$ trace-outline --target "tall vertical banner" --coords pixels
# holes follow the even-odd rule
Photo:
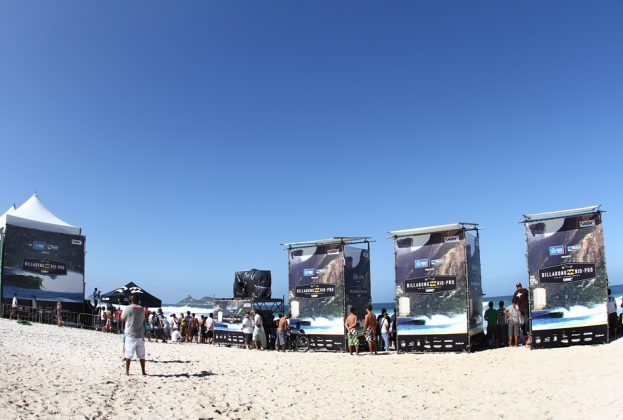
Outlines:
[[[355,308],[357,312],[358,319],[362,320],[365,315],[365,307],[371,303],[370,263],[369,249],[363,249],[351,246],[344,246],[344,277],[346,305],[346,316],[350,313],[351,306]]]
[[[310,339],[310,347],[318,349],[322,348],[340,350],[344,348],[344,325],[345,305],[344,260],[341,244],[328,244],[289,250],[289,304],[292,315],[291,325],[298,325]]]
[[[398,307],[397,332],[398,351],[462,351],[470,349],[470,336],[482,335],[482,292],[480,274],[480,262],[477,231],[474,233],[461,228],[449,230],[419,233],[414,235],[398,236],[394,237],[396,292]]]
[[[481,277],[479,237],[477,230],[469,230],[465,232],[465,244],[467,261],[469,302],[468,314],[469,316],[469,328],[470,346],[473,347],[476,345],[477,336],[484,340],[483,321],[483,308],[482,299],[483,295]]]
[[[591,344],[607,342],[607,277],[605,264],[604,245],[600,211],[595,211],[587,214],[569,215],[539,220],[528,220],[524,221],[527,244],[527,259],[529,274],[529,286],[531,298],[531,328],[533,337],[532,344],[533,348],[543,348],[581,344]]]
[[[298,247],[288,249],[289,295],[289,304],[292,315],[290,325],[297,327],[310,339],[310,347],[316,349],[341,350],[345,349],[345,334],[344,321],[351,308],[355,307],[359,320],[363,319],[366,305],[371,304],[370,275],[370,253],[369,246],[364,249],[348,245],[348,239],[362,240],[366,238],[337,238],[336,242]]]
[[[20,227],[8,224],[5,229],[3,248],[1,290],[3,299],[9,299],[16,295],[18,299],[30,301],[35,296],[39,302],[63,302],[84,305],[84,282],[85,236],[58,233]]]

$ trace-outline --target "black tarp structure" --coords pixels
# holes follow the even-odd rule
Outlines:
[[[457,223],[453,224],[388,232],[394,241],[395,261],[396,297],[398,310],[397,327],[397,345],[400,352],[408,352],[474,351],[483,344],[482,305],[482,293],[480,267],[479,236],[478,225],[470,223]]]
[[[140,300],[139,305],[146,307],[161,307],[162,303],[160,299],[149,293],[139,286],[132,282],[131,282],[123,286],[101,296],[101,303],[110,304],[128,305],[130,296],[134,294],[138,295]]]
[[[240,271],[235,273],[234,283],[233,288],[234,298],[253,298],[257,299],[270,298],[272,293],[271,286],[271,272],[268,270],[262,270],[253,269],[246,271]]]

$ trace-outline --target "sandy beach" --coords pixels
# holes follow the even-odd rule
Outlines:
[[[119,336],[90,331],[35,324],[28,326],[0,318],[0,340],[2,389],[0,405],[3,418],[61,417],[104,418],[128,417],[207,418],[437,418],[449,416],[457,418],[571,418],[623,417],[619,389],[623,339],[607,345],[532,351],[524,348],[502,349],[471,354],[386,354],[373,357],[331,353],[292,353],[262,352],[194,344],[146,343],[148,377],[141,376],[138,363],[132,363],[131,376],[125,376],[121,361],[122,342]]]

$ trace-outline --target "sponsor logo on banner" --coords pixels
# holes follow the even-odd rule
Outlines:
[[[304,276],[313,276],[315,272],[316,271],[312,268],[304,268],[303,273]]]
[[[557,284],[592,279],[596,276],[595,264],[587,263],[567,263],[565,264],[539,269],[539,283]]]
[[[327,254],[330,255],[338,255],[340,251],[338,250],[340,249],[332,249],[328,250]]]
[[[322,268],[320,269],[316,269],[316,274],[324,274],[327,270],[326,268]]]
[[[425,276],[407,280],[405,282],[404,291],[408,293],[425,294],[455,290],[457,286],[456,276]]]
[[[302,298],[307,298],[330,297],[335,296],[336,291],[335,289],[335,285],[327,284],[312,284],[308,285],[297,286],[295,289],[295,297]]]
[[[33,249],[33,250],[45,252],[45,251],[52,250],[57,251],[59,247],[58,246],[58,245],[47,244],[46,242],[40,241],[33,241],[31,245]]]
[[[459,236],[447,236],[449,237],[444,237],[444,243],[449,243],[458,242],[459,240]]]
[[[586,220],[584,221],[579,221],[579,226],[580,228],[593,227],[595,226],[595,220]]]
[[[415,260],[415,268],[425,268],[429,266],[429,262],[428,259],[418,259],[420,260]]]
[[[567,252],[571,252],[580,251],[582,247],[581,244],[577,244],[579,245],[568,245],[567,248]]]
[[[564,253],[564,245],[556,245],[558,246],[553,246],[549,247],[549,254],[550,256],[563,255]]]
[[[38,259],[28,258],[23,260],[23,270],[39,274],[56,275],[67,275],[67,266],[65,262],[62,262],[45,259]]]
[[[72,239],[71,241],[72,245],[82,245],[82,240]]]
[[[443,258],[439,259],[431,259],[431,264],[432,266],[436,266],[443,265],[445,261],[445,259]]]

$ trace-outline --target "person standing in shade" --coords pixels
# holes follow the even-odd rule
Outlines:
[[[516,290],[513,295],[513,298],[517,298],[517,302],[518,308],[521,314],[522,319],[522,323],[520,326],[520,328],[524,338],[524,345],[528,339],[527,337],[529,332],[527,323],[529,318],[528,316],[529,306],[529,295],[528,290],[524,288],[520,282],[516,282]]]
[[[10,319],[13,319],[14,315],[17,319],[18,313],[18,303],[17,296],[18,295],[14,294],[11,305]]]
[[[382,340],[384,344],[384,351],[390,351],[390,342],[389,338],[390,330],[390,319],[388,315],[386,309],[382,314],[380,321],[380,326],[379,328],[381,335]]]
[[[36,295],[34,295],[32,296],[31,305],[31,316],[33,321],[36,321],[37,319],[37,300]]]
[[[370,355],[374,354],[375,355],[377,354],[376,339],[375,335],[376,333],[377,321],[372,310],[372,306],[367,304],[366,309],[366,314],[364,318],[364,332],[366,339],[368,343]]]
[[[99,294],[97,286],[94,290],[93,294],[93,298],[94,306],[95,307],[97,308],[99,301]]]
[[[386,312],[387,312],[385,308],[381,308],[381,314],[376,317],[376,329],[375,334],[377,349],[381,350],[381,351],[385,350],[385,348],[381,332],[381,322],[385,316]]]
[[[251,319],[251,312],[247,311],[242,321],[241,329],[243,334],[245,347],[250,350],[252,349],[252,345],[251,340],[252,342],[253,328],[253,322]]]
[[[352,356],[353,352],[353,347],[355,348],[357,357],[359,354],[359,337],[357,327],[358,323],[358,319],[356,313],[356,308],[351,306],[350,313],[346,319],[345,323],[345,327],[347,332],[347,340],[349,351]]]
[[[146,376],[145,363],[145,352],[144,333],[145,313],[143,308],[138,305],[139,299],[137,295],[130,296],[130,303],[123,311],[122,318],[125,323],[124,337],[125,359],[125,372],[128,376],[131,362],[135,354],[139,358],[142,374]]]
[[[496,333],[497,341],[497,346],[506,346],[508,339],[508,321],[505,312],[506,310],[504,306],[504,301],[500,299],[499,303],[499,307],[497,311],[497,335]]]
[[[513,297],[511,305],[506,309],[505,313],[509,321],[508,326],[509,346],[513,347],[513,341],[515,342],[515,346],[519,346],[519,333],[521,326],[523,322],[521,312],[518,306],[518,299],[515,297]]]
[[[610,340],[616,337],[617,322],[618,320],[617,314],[616,301],[612,294],[611,289],[608,287],[607,305],[608,319],[608,323],[610,335]]]
[[[491,300],[488,304],[488,308],[485,312],[484,317],[487,322],[487,327],[486,334],[489,348],[493,348],[497,347],[496,343],[498,311],[494,309],[494,304]]]
[[[253,336],[253,340],[255,344],[257,350],[263,350],[266,346],[266,337],[263,326],[263,322],[262,318],[260,314],[253,311],[252,314],[254,314],[253,323],[254,327]]]
[[[398,309],[394,308],[393,313],[391,317],[391,328],[390,345],[392,345],[394,350],[398,349],[397,348],[397,310]]]

